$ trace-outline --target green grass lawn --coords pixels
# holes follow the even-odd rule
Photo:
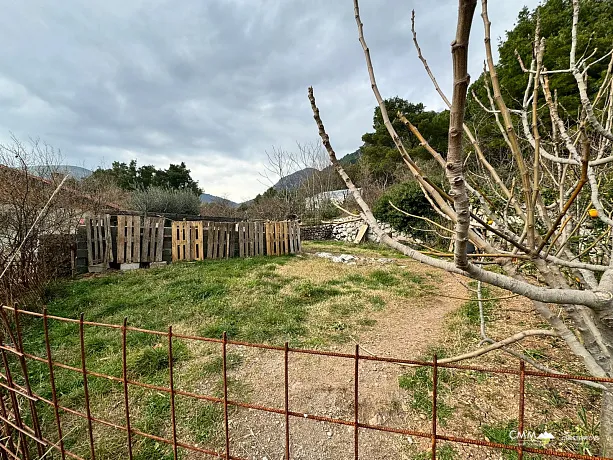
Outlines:
[[[359,268],[336,264],[323,259],[288,256],[288,257],[235,259],[173,264],[163,268],[112,273],[56,283],[47,289],[44,301],[51,315],[77,318],[82,311],[86,320],[118,324],[128,317],[128,325],[165,332],[170,324],[176,332],[218,338],[226,331],[230,339],[281,345],[288,340],[292,346],[323,347],[349,340],[350,336],[375,325],[372,314],[385,308],[389,297],[404,299],[423,295],[433,289],[430,278],[414,274],[393,264]],[[221,358],[218,344],[196,343],[175,338],[173,346],[177,387],[183,390],[221,396]],[[127,343],[128,378],[155,385],[168,386],[168,338],[129,331]],[[221,447],[223,438],[220,428],[223,421],[221,406],[177,399],[177,415],[181,439],[212,448]],[[130,386],[133,426],[145,432],[170,438],[170,399],[168,394]],[[85,326],[88,369],[117,377],[122,376],[121,331],[90,326]],[[122,384],[91,376],[89,382],[93,415],[123,424],[124,416]],[[53,359],[80,368],[78,325],[49,320]],[[82,375],[63,369],[56,369],[57,392],[62,405],[83,410],[84,396]],[[125,455],[125,433],[95,426],[98,459],[117,458]],[[66,445],[81,455],[87,455],[87,433],[85,423],[78,417],[62,414]],[[33,319],[24,324],[24,347],[27,352],[46,357],[41,319]],[[137,460],[173,458],[169,446],[135,436],[134,450]],[[52,399],[45,363],[29,362],[33,390],[47,398]],[[40,410],[46,435],[57,440],[52,412],[41,405]],[[230,378],[230,391],[236,398],[250,400],[249,387]],[[228,356],[230,370],[246,365],[241,354],[232,350]],[[376,257],[390,256],[370,247],[364,250]],[[359,252],[334,245],[338,252]],[[323,250],[324,245],[311,244],[308,249]]]

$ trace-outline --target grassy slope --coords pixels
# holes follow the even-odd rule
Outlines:
[[[370,312],[386,308],[383,293],[405,299],[421,294],[428,285],[424,279],[395,266],[374,266],[361,273],[348,273],[324,259],[315,262],[321,271],[331,271],[326,281],[313,281],[308,274],[288,276],[278,272],[284,264],[306,264],[301,257],[280,257],[225,260],[175,264],[164,268],[112,274],[59,283],[48,290],[46,298],[49,314],[76,318],[83,311],[87,320],[120,324],[126,316],[132,326],[164,331],[171,323],[175,331],[218,338],[225,330],[232,339],[279,344],[288,341],[295,346],[315,347],[346,341],[351,333],[374,323],[368,316]],[[181,389],[221,396],[221,363],[218,347],[175,340],[173,348],[176,365],[175,378]],[[128,336],[128,370],[130,378],[152,384],[168,386],[168,352],[165,338],[131,332]],[[177,409],[181,438],[212,447],[220,447],[222,414],[219,405],[195,404],[178,398]],[[133,407],[133,426],[149,433],[169,438],[170,404],[168,394],[131,387],[130,396]],[[88,369],[121,378],[121,331],[87,326],[85,330]],[[121,384],[90,376],[89,382],[94,415],[120,422],[124,416]],[[78,329],[76,325],[49,321],[54,360],[80,367]],[[84,402],[82,377],[74,372],[56,369],[57,389],[61,404],[82,410]],[[97,458],[116,458],[125,443],[125,434],[96,427]],[[87,451],[87,436],[84,423],[76,417],[63,415],[65,443],[83,454]],[[135,447],[136,457],[142,459],[169,458],[170,452],[165,445],[136,437]],[[44,357],[44,339],[41,333],[41,321],[33,320],[25,328],[25,350]],[[51,390],[46,378],[46,365],[32,362],[30,368],[35,391],[50,399]],[[43,425],[53,440],[55,436],[52,412],[42,410]],[[231,392],[245,398],[249,398],[249,389],[231,380]],[[238,354],[229,354],[230,367],[240,366],[243,358]],[[384,256],[372,248],[367,248],[361,255]]]

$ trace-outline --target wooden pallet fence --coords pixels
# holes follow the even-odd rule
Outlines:
[[[191,233],[192,231],[191,240],[191,250],[192,260],[204,260],[206,256],[205,247],[205,241],[204,237],[205,233],[205,222],[199,221],[195,222],[192,222]]]
[[[121,264],[126,264],[139,263],[141,255],[141,216],[117,215],[117,262]]]
[[[301,248],[299,223],[295,221],[283,221],[279,222],[269,222],[265,223],[266,251],[266,255],[282,255],[300,252]]]
[[[214,259],[234,257],[235,248],[234,241],[235,241],[234,236],[236,232],[236,223],[209,222],[207,240],[207,258]]]
[[[193,235],[192,226],[196,222],[186,221],[174,221],[172,224],[172,262],[183,260],[192,260],[192,250],[194,247],[192,240]]]
[[[301,251],[299,224],[294,221],[272,222],[212,222],[190,221],[174,221],[172,227],[172,253],[173,261],[188,260],[218,259],[236,257],[249,257],[267,255],[280,255],[296,253]]]
[[[97,266],[101,268],[108,268],[108,264],[113,261],[112,240],[111,236],[110,215],[104,215],[86,219],[85,225],[87,238],[87,243],[88,263],[89,267]]]
[[[143,219],[143,228],[141,246],[141,256],[140,261],[149,263],[156,262],[162,262],[162,257],[164,233],[164,223],[165,219],[162,217],[147,217]]]
[[[239,222],[237,225],[239,252],[239,257],[245,257],[260,256],[265,254],[264,243],[264,237],[263,224],[260,222]]]

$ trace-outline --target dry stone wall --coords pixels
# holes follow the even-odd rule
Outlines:
[[[364,223],[361,219],[357,219],[349,217],[337,219],[331,222],[315,226],[301,227],[301,240],[332,240],[354,242],[360,228]],[[420,242],[405,233],[396,231],[390,224],[381,221],[377,221],[382,229],[393,237],[395,237],[409,241],[413,241]],[[366,234],[365,240],[379,242],[379,237],[369,228]]]

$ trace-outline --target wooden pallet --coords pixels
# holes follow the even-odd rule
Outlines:
[[[237,225],[238,238],[239,242],[239,257],[245,257],[260,256],[265,254],[264,241],[264,233],[263,224],[260,222],[239,222]]]
[[[300,252],[301,248],[299,224],[295,221],[283,221],[279,222],[267,222],[265,225],[266,251],[266,255],[282,255]]]
[[[117,215],[118,222],[117,227],[117,262],[121,264],[132,264],[139,263],[141,258],[141,216]]]
[[[207,258],[213,259],[234,257],[234,238],[236,223],[210,222],[208,227],[207,244]]]
[[[112,239],[111,235],[110,216],[108,215],[96,216],[91,218],[87,218],[85,222],[87,241],[88,265],[90,271],[102,271],[108,268],[109,263],[113,262]]]
[[[147,217],[143,219],[143,228],[141,246],[141,254],[140,261],[149,263],[162,262],[162,256],[164,232],[164,223],[165,219],[162,217]]]

